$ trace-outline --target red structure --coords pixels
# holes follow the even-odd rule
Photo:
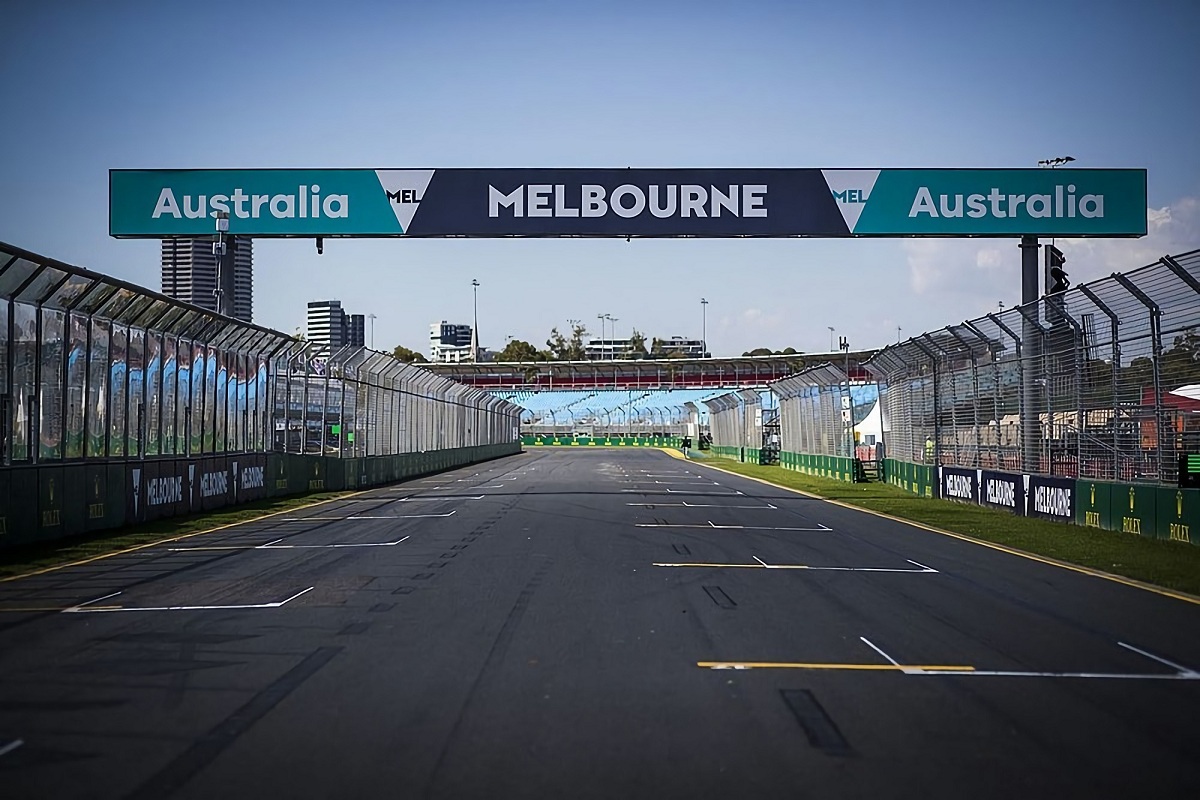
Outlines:
[[[531,390],[661,389],[722,387],[735,388],[759,388],[813,365],[829,362],[842,365],[847,357],[843,352],[778,356],[754,356],[714,359],[649,359],[602,361],[508,362],[432,364],[422,366],[468,385],[486,389]],[[849,354],[850,375],[853,380],[875,380],[862,366],[875,351],[857,351]]]

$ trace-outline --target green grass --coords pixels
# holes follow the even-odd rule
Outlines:
[[[42,543],[20,546],[0,552],[0,578],[8,577],[94,557],[138,546],[257,518],[267,514],[291,510],[354,493],[353,492],[327,492],[275,498],[240,505],[234,508],[206,513],[166,519],[111,531],[104,531]]]
[[[916,496],[900,488],[883,483],[852,484],[836,480],[810,476],[776,466],[764,466],[742,463],[722,458],[712,458],[707,462],[716,467],[848,504],[1070,563],[1096,569],[1190,594],[1200,595],[1200,546],[1014,515],[1001,510]]]

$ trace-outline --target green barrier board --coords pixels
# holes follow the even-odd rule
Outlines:
[[[1079,480],[1076,485],[1076,516],[1075,523],[1079,525],[1110,530],[1118,529],[1121,525],[1113,523],[1112,504],[1112,496],[1114,485],[1110,483],[1090,480]]]
[[[1157,535],[1156,524],[1156,513],[1158,494],[1157,487],[1151,486],[1119,484],[1113,487],[1111,498],[1111,512],[1113,523],[1120,523],[1116,529],[1124,532],[1153,538]]]
[[[1200,544],[1200,489],[1159,488],[1157,501],[1156,532],[1158,538],[1195,544]]]

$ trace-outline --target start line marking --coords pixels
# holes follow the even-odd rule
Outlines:
[[[386,515],[370,515],[360,514],[345,516],[317,516],[290,518],[277,520],[282,523],[305,523],[311,521],[331,521],[364,520],[405,519],[434,518],[444,518],[456,514],[458,510],[453,510],[447,513],[441,514]]]
[[[63,609],[61,613],[92,613],[150,611],[225,610],[260,609],[277,609],[316,588],[311,586],[281,601],[257,604],[246,604],[199,606],[141,607],[125,607],[116,605],[102,606],[92,605],[99,602],[121,594],[117,592],[71,607]]]
[[[816,528],[806,527],[781,527],[759,526],[725,525],[718,525],[710,521],[705,524],[681,524],[659,523],[635,523],[635,527],[677,528],[732,530],[794,531],[811,532],[832,532],[832,528],[819,524]]]
[[[627,506],[674,507],[701,508],[714,508],[735,509],[778,510],[778,507],[768,503],[766,506],[736,506],[720,504],[692,504],[685,501],[680,503],[626,503]]]
[[[749,564],[703,563],[652,563],[656,567],[683,568],[691,567],[700,568],[733,568],[824,571],[901,573],[916,574],[939,574],[937,570],[911,560],[906,560],[918,569],[900,568],[853,567],[835,566],[785,565],[769,564],[755,556],[751,556],[757,563]]]
[[[215,551],[242,550],[274,550],[297,549],[330,549],[364,547],[390,547],[395,546],[407,540],[411,536],[407,536],[391,542],[375,543],[340,543],[317,545],[301,545],[277,544],[283,540],[282,538],[260,545],[238,545],[197,547],[167,548],[171,552]]]
[[[1122,642],[1116,642],[1122,647],[1173,669],[1174,673],[1129,673],[981,670],[969,665],[904,665],[897,662],[864,637],[858,637],[886,659],[889,663],[856,664],[852,663],[716,661],[697,662],[697,667],[716,670],[785,669],[843,671],[889,671],[918,676],[1007,677],[1127,680],[1200,680],[1200,672],[1152,654],[1135,646]]]

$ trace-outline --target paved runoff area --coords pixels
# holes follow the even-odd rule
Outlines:
[[[842,798],[1200,797],[1200,605],[834,505],[651,450],[571,449],[524,454],[0,584],[0,797],[19,798]]]

